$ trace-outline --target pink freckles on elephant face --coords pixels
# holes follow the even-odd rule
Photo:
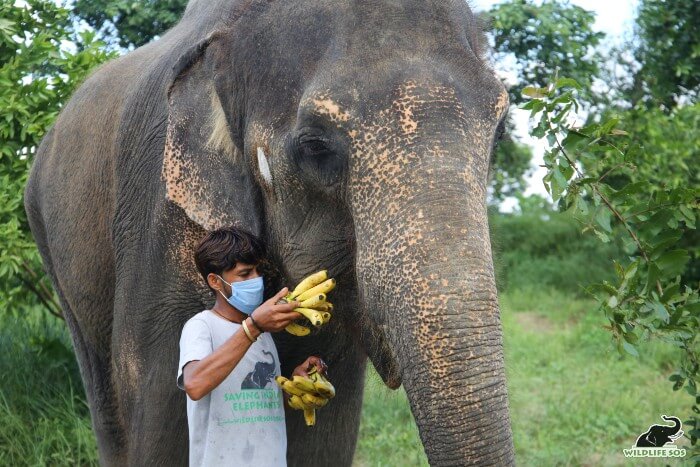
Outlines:
[[[207,232],[197,224],[193,222],[187,222],[184,228],[174,240],[175,246],[171,246],[168,251],[171,259],[170,264],[175,264],[179,266],[180,274],[197,287],[202,296],[206,296],[209,289],[205,286],[203,278],[199,274],[193,259],[194,251],[198,242]]]
[[[346,122],[350,119],[350,115],[347,111],[342,111],[339,105],[329,98],[321,98],[319,99],[313,99],[312,101],[315,107],[315,111],[319,114],[328,116],[332,122]]]
[[[166,197],[183,209],[192,220],[209,229],[214,229],[215,216],[205,203],[196,201],[206,197],[193,195],[193,191],[199,195],[203,195],[202,191],[205,187],[192,185],[191,180],[199,178],[199,170],[191,160],[184,155],[185,151],[182,144],[178,143],[175,129],[177,125],[169,123],[165,144],[161,177],[166,186]]]

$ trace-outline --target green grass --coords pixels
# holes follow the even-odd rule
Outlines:
[[[672,392],[667,377],[671,373],[676,352],[658,343],[647,343],[641,347],[642,360],[620,356],[611,344],[609,333],[600,326],[605,323],[592,302],[553,292],[512,291],[501,297],[502,320],[505,334],[506,370],[517,463],[524,466],[557,465],[660,465],[664,463],[626,461],[620,450],[632,446],[637,436],[652,423],[662,423],[659,414],[675,415],[685,419],[691,398],[684,392]],[[31,314],[18,320],[0,316],[0,375],[0,465],[87,465],[96,463],[96,449],[74,359],[71,354],[67,333],[63,324]],[[425,466],[427,462],[403,389],[389,391],[370,366],[355,462],[356,466]]]
[[[658,461],[627,461],[621,451],[633,445],[637,436],[654,423],[664,423],[659,414],[670,414],[685,418],[692,399],[684,392],[673,392],[668,380],[676,353],[673,349],[658,343],[643,345],[640,352],[645,361],[620,356],[611,344],[609,333],[601,327],[604,323],[593,302],[569,297],[559,292],[515,292],[502,295],[501,301],[507,380],[517,464],[525,466],[578,465],[603,466],[628,465],[664,465]],[[369,373],[355,464],[365,466],[402,465],[428,465],[402,389],[391,394],[377,382],[378,377],[372,369]],[[688,444],[684,438],[678,445]],[[674,466],[681,463],[673,459]]]
[[[65,325],[39,313],[31,312],[17,319],[6,316],[0,317],[0,378],[0,465],[95,465],[97,461],[96,443],[91,428],[89,413]]]

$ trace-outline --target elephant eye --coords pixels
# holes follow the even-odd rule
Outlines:
[[[328,146],[325,141],[318,139],[310,139],[302,140],[300,137],[299,146],[300,148],[306,155],[314,157],[321,157],[326,155],[331,152]]]
[[[340,153],[341,151],[335,150],[337,144],[323,135],[303,133],[295,138],[294,145],[292,149],[293,156],[298,166],[305,177],[314,183],[319,183],[325,186],[329,186],[338,182],[345,166],[344,159]]]

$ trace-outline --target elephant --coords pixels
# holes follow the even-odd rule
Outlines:
[[[256,363],[253,371],[246,376],[241,384],[241,389],[261,389],[266,387],[266,385],[272,381],[274,377],[275,365],[275,360],[273,354],[264,350],[263,349],[263,354],[269,355],[272,360],[271,362],[258,362]]]
[[[637,447],[662,447],[682,436],[683,432],[681,429],[681,422],[679,418],[671,416],[661,415],[664,420],[673,422],[674,426],[660,425],[651,425],[647,431],[639,436],[635,445]]]
[[[315,428],[307,428],[299,412],[287,409],[288,465],[351,465],[357,442],[367,363],[371,363],[389,389],[404,388],[430,465],[514,464],[514,454],[505,375],[502,333],[489,234],[486,200],[490,160],[508,105],[508,93],[487,60],[487,45],[478,19],[464,0],[191,0],[179,22],[156,40],[100,66],[77,89],[39,145],[24,192],[25,211],[45,269],[55,287],[75,349],[102,465],[183,465],[187,460],[188,441],[185,396],[175,385],[179,334],[188,318],[213,304],[214,298],[197,272],[192,258],[195,245],[208,231],[233,224],[260,236],[270,252],[262,266],[266,298],[323,268],[336,280],[333,318],[317,332],[303,337],[283,332],[274,335],[284,376],[309,355],[319,355],[327,364],[338,395],[321,411]]]

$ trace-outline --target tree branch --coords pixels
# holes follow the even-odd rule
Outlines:
[[[41,279],[38,275],[24,259],[22,262],[22,266],[24,270],[35,283],[40,287],[38,288],[31,282],[25,278],[20,276],[20,278],[25,285],[37,296],[51,314],[61,319],[65,319],[61,311],[61,308],[55,299],[53,294],[41,281]]]
[[[650,260],[639,239],[629,225],[627,221],[600,190],[596,183],[590,183],[590,186],[608,208],[622,224],[637,246],[638,249],[646,262],[649,264]],[[556,142],[557,147],[567,162],[574,170],[579,178],[583,178],[583,174],[578,168],[569,156],[563,147],[554,129],[548,112],[546,114],[547,122]],[[663,291],[660,281],[656,280],[657,291],[662,295]]]

